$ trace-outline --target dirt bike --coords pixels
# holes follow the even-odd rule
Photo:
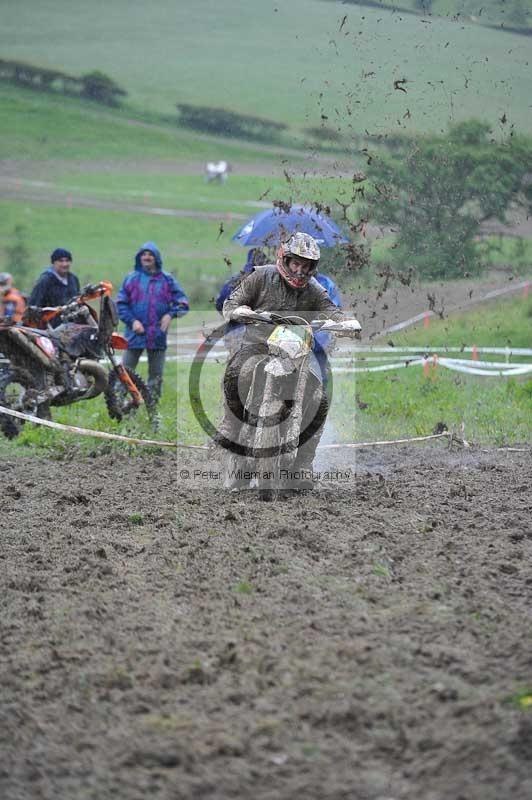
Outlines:
[[[243,418],[240,422],[236,447],[230,448],[226,463],[226,486],[235,485],[235,477],[251,478],[251,485],[257,488],[261,499],[274,500],[284,489],[294,487],[293,476],[297,479],[297,472],[293,470],[299,447],[315,433],[313,426],[325,389],[325,365],[317,361],[313,351],[315,336],[319,331],[360,339],[361,325],[354,319],[337,322],[329,320],[317,320],[310,323],[297,316],[284,316],[268,312],[251,312],[238,319],[247,324],[270,325],[274,328],[265,342],[257,346],[255,355],[250,358],[252,372],[250,386],[246,397],[242,399]],[[320,391],[307,391],[310,380]]]
[[[0,371],[0,405],[15,410],[43,418],[50,418],[50,406],[62,406],[94,398],[103,393],[110,418],[119,420],[144,404],[151,418],[154,407],[149,391],[140,376],[117,361],[114,350],[127,350],[127,340],[114,331],[118,323],[117,307],[110,296],[113,288],[111,283],[103,281],[84,287],[78,296],[64,306],[46,308],[30,307],[26,310],[22,323],[18,325],[0,319],[0,351],[10,363]],[[9,439],[16,438],[25,421],[0,413],[0,430]],[[89,301],[100,298],[99,314],[89,305]],[[110,363],[111,369],[98,362],[105,357]],[[49,323],[53,320],[60,323],[53,329]]]

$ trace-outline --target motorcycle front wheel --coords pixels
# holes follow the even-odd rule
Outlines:
[[[272,375],[267,374],[265,383],[262,387],[257,381],[254,385],[249,400],[251,409],[258,407],[258,414],[254,417],[255,429],[253,448],[254,469],[259,497],[261,500],[270,501],[276,499],[281,487],[281,474],[283,442],[282,429],[282,421],[286,416],[286,409],[284,403],[280,408],[278,403],[273,396],[273,385],[274,381]]]
[[[109,381],[107,390],[105,392],[105,400],[109,416],[113,419],[120,421],[126,416],[136,412],[140,407],[135,402],[130,393],[120,379],[118,373],[114,369],[109,372]],[[140,393],[150,422],[153,423],[155,416],[155,403],[149,390],[142,378],[134,371],[126,367],[126,370],[130,378]]]

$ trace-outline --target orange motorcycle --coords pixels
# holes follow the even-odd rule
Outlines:
[[[116,306],[110,295],[113,288],[110,282],[104,281],[84,287],[80,294],[66,305],[52,308],[28,307],[21,325],[0,320],[0,352],[8,363],[0,369],[0,406],[44,418],[50,418],[50,407],[67,405],[96,397],[103,392],[110,417],[119,420],[142,406],[146,408],[149,418],[153,418],[154,404],[148,389],[141,377],[118,362],[114,351],[127,349],[127,340],[115,331],[118,321]],[[17,437],[24,421],[0,413],[0,429],[7,438]],[[99,314],[89,305],[90,301],[100,298]],[[99,363],[106,358],[110,366]]]

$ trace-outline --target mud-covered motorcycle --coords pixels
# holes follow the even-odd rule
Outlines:
[[[127,349],[127,340],[115,332],[118,322],[116,306],[110,296],[113,288],[111,283],[104,281],[86,286],[68,305],[51,308],[28,307],[21,325],[0,320],[0,351],[9,362],[0,371],[0,406],[43,418],[50,418],[50,406],[62,406],[94,398],[103,393],[110,417],[119,420],[142,406],[146,407],[148,414],[152,418],[154,406],[149,391],[140,376],[122,365],[115,356],[115,350]],[[25,421],[0,413],[0,429],[7,438],[16,438]],[[88,302],[100,298],[99,314]],[[98,362],[107,358],[110,367]],[[53,328],[49,323],[53,320],[60,323]]]
[[[317,320],[310,323],[298,316],[285,316],[267,312],[250,312],[238,320],[244,324],[271,325],[273,329],[265,341],[258,345],[254,355],[251,348],[247,367],[249,388],[241,400],[242,413],[234,446],[228,448],[226,463],[226,487],[236,486],[240,477],[258,489],[261,499],[271,500],[284,490],[297,484],[297,452],[322,424],[315,424],[326,387],[327,358],[316,359],[314,348],[315,335],[320,331],[353,338],[360,338],[361,325],[353,319],[336,322],[329,320]]]

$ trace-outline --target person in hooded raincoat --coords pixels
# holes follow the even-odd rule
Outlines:
[[[122,284],[117,297],[117,304],[119,316],[126,326],[125,334],[128,341],[128,349],[124,355],[123,365],[131,369],[135,369],[142,353],[146,349],[148,358],[148,386],[155,400],[159,399],[162,386],[167,343],[167,332],[173,318],[181,317],[189,311],[189,300],[176,279],[169,273],[163,270],[163,264],[160,252],[154,242],[148,241],[136,252],[134,270],[127,275]]]

